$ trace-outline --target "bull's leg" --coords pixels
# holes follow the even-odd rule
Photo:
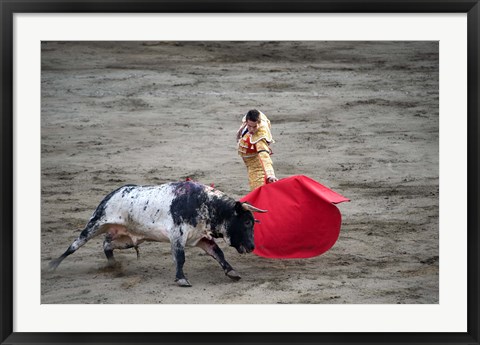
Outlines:
[[[91,224],[89,223],[83,231],[81,232],[79,236],[59,258],[52,260],[49,264],[49,268],[54,271],[66,257],[72,254],[81,247],[89,240],[94,237],[100,234],[101,225],[97,223]]]
[[[107,258],[110,265],[115,265],[116,261],[113,254],[113,249],[124,249],[135,248],[137,255],[138,260],[140,253],[139,255],[138,244],[144,241],[140,241],[136,244],[134,244],[131,238],[127,236],[122,236],[115,238],[111,233],[107,233],[103,245],[104,252]]]
[[[201,248],[208,254],[214,258],[221,266],[228,277],[236,281],[241,279],[241,277],[232,267],[225,259],[224,254],[215,242],[215,241],[207,239],[208,238],[204,238],[198,242],[197,246]]]
[[[114,247],[112,243],[112,236],[109,234],[108,233],[105,237],[103,244],[103,249],[108,261],[108,264],[112,266],[115,265],[116,261],[114,257],[113,252]]]
[[[191,287],[191,285],[185,276],[183,271],[183,267],[185,262],[185,254],[184,247],[179,240],[172,242],[172,252],[175,264],[176,264],[176,276],[175,280],[179,286],[184,287]]]

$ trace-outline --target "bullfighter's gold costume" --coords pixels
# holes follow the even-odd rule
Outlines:
[[[238,153],[242,158],[247,168],[249,180],[250,189],[253,190],[267,183],[268,177],[275,176],[272,160],[271,160],[270,156],[272,152],[269,145],[274,142],[270,131],[271,125],[269,120],[264,114],[260,112],[260,125],[256,132],[252,135],[246,130],[246,117],[243,118],[243,123],[239,130]]]

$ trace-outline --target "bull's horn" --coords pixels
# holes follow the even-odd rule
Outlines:
[[[268,212],[267,210],[263,210],[255,207],[247,203],[242,203],[242,207],[243,209],[248,211],[255,212],[263,213]]]

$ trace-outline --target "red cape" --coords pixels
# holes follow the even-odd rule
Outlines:
[[[341,213],[334,204],[350,200],[333,191],[314,180],[302,175],[296,175],[258,188],[241,199],[242,203],[246,201],[258,208],[268,210],[268,213],[255,213],[255,218],[261,222],[255,224],[254,231],[255,247],[254,254],[269,258],[305,258],[317,256],[329,250],[335,243],[339,236],[341,223]]]

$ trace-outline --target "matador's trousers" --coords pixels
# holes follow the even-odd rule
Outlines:
[[[272,170],[271,175],[273,174],[272,162],[270,158],[268,153],[263,152],[251,157],[244,157],[243,159],[247,168],[248,175],[250,188],[252,190],[266,184],[266,179],[269,175],[269,171]]]

